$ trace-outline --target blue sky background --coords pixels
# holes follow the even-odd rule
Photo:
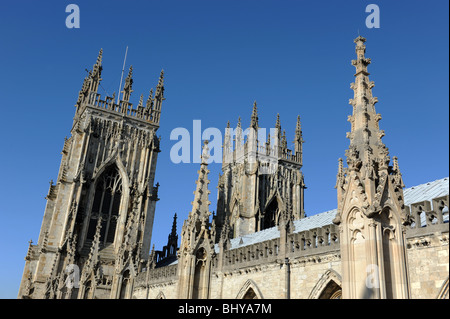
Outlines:
[[[383,140],[390,150],[391,156],[397,155],[405,184],[409,187],[448,176],[449,152],[448,118],[449,114],[449,60],[448,1],[249,1],[75,1],[29,1],[17,0],[0,3],[0,64],[1,153],[2,181],[0,185],[0,298],[16,298],[29,240],[37,241],[42,220],[50,179],[56,180],[65,136],[69,136],[75,110],[74,105],[87,69],[91,69],[100,48],[104,49],[101,93],[118,91],[125,47],[129,47],[126,69],[132,63],[134,80],[132,102],[137,103],[141,94],[148,95],[149,89],[156,86],[160,70],[165,69],[165,95],[159,132],[162,137],[162,151],[159,156],[156,179],[161,184],[152,241],[161,250],[171,229],[173,213],[178,213],[178,231],[191,208],[199,164],[173,164],[169,158],[170,148],[176,143],[168,138],[175,127],[183,127],[192,132],[192,120],[202,120],[202,128],[215,127],[224,130],[228,119],[233,127],[241,115],[244,128],[249,125],[253,101],[257,100],[260,127],[273,127],[278,112],[289,142],[293,141],[297,114],[301,116],[304,140],[305,207],[308,216],[336,208],[335,181],[339,156],[343,157],[349,142],[344,135],[351,129],[346,117],[352,113],[348,101],[354,94],[349,86],[353,80],[354,68],[349,61],[355,57],[353,40],[359,33],[367,38],[367,57],[373,59],[368,71],[375,82],[374,95],[380,99],[376,110],[384,116],[379,126],[387,132]],[[365,6],[370,3],[376,3],[380,9],[381,24],[379,29],[367,29]],[[67,29],[65,6],[75,2],[80,8],[80,29]],[[211,210],[216,210],[217,182],[221,164],[210,165]]]

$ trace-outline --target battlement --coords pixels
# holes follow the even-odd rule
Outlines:
[[[177,263],[162,267],[150,269],[145,269],[136,276],[135,283],[135,287],[138,288],[146,287],[148,285],[153,285],[162,283],[166,283],[170,281],[174,281],[178,279],[177,272],[178,268],[178,264]]]
[[[269,129],[269,133],[265,128],[260,128],[256,125],[245,130],[242,130],[240,120],[236,129],[230,128],[228,123],[225,134],[223,146],[223,162],[225,166],[231,163],[243,163],[246,158],[250,163],[252,160],[257,161],[277,164],[275,163],[279,160],[287,161],[302,166],[302,146],[303,142],[299,119],[298,117],[296,133],[294,144],[294,149],[289,149],[285,133],[281,134],[281,129],[278,116],[276,127]]]
[[[103,50],[100,50],[97,60],[92,69],[85,78],[76,103],[77,110],[75,119],[83,113],[87,106],[99,109],[135,119],[139,119],[159,127],[162,102],[164,99],[164,70],[161,71],[155,94],[152,88],[144,107],[143,98],[141,94],[137,107],[133,109],[133,105],[130,101],[131,94],[133,91],[132,87],[133,83],[132,73],[134,69],[130,65],[128,75],[125,79],[123,90],[119,92],[117,100],[115,91],[111,97],[107,96],[102,99],[98,91],[99,86],[102,79],[101,74],[103,69],[102,62],[102,58]]]
[[[224,150],[224,164],[235,163],[243,163],[245,158],[250,159],[259,160],[263,162],[270,162],[276,160],[282,160],[289,161],[296,164],[302,165],[302,157],[301,153],[288,149],[287,146],[271,145],[270,143],[258,140],[249,136],[243,144],[237,145],[232,149],[228,149]]]
[[[143,107],[141,102],[137,107],[133,109],[133,104],[127,101],[119,100],[117,105],[114,97],[107,96],[102,99],[101,95],[96,92],[90,92],[89,98],[86,102],[88,106],[94,107],[113,112],[120,115],[143,120],[159,127],[160,112],[153,108],[149,107]]]

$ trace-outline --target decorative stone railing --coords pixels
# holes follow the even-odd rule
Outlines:
[[[283,262],[285,258],[294,259],[311,258],[315,260],[320,260],[320,255],[331,253],[339,253],[340,247],[339,227],[333,224],[298,232],[285,234],[286,242],[281,242],[282,236],[264,241],[240,247],[225,250],[224,252],[218,251],[218,255],[213,259],[213,266],[216,271],[221,264],[221,271],[232,271],[242,268]],[[448,207],[449,195],[436,198],[435,199],[411,204],[408,208],[413,224],[407,227],[406,237],[411,238],[431,233],[448,233],[449,229]],[[143,287],[147,285],[158,284],[171,281],[177,279],[178,264],[171,265],[149,270],[149,274],[146,269],[137,276],[135,285]],[[223,257],[222,264],[218,261]]]
[[[135,280],[135,287],[144,287],[148,285],[152,285],[166,282],[177,279],[178,263],[173,265],[169,265],[164,267],[156,268],[148,270],[144,269],[143,271],[139,273]]]
[[[431,202],[426,200],[424,201],[413,203],[409,206],[406,206],[411,218],[411,225],[408,226],[406,236],[411,237],[419,236],[431,232],[448,232],[449,226],[449,195],[442,196],[432,199]]]
[[[280,238],[274,238],[276,239],[269,240],[254,244],[225,251],[223,258],[223,269],[225,270],[237,268],[237,267],[252,266],[276,261],[279,256]]]
[[[338,226],[331,224],[319,228],[315,228],[297,233],[289,234],[287,238],[287,251],[286,253],[288,257],[301,257],[313,254],[318,254],[338,250],[340,246],[340,242]]]
[[[272,159],[276,160],[280,159],[289,161],[301,164],[302,160],[301,153],[297,153],[286,147],[278,146],[268,146],[263,143],[257,142],[251,142],[251,140],[247,139],[244,144],[241,145],[232,150],[224,150],[224,152],[229,152],[224,155],[229,162],[234,161],[240,162],[238,161],[244,162],[244,157],[252,156],[256,154],[260,157],[267,157],[267,159]],[[253,145],[257,143],[257,146]]]
[[[88,104],[89,105],[106,110],[112,111],[126,116],[138,118],[146,121],[158,124],[154,114],[156,110],[142,106],[138,106],[135,110],[132,103],[125,101],[120,100],[118,104],[115,103],[114,97],[107,96],[103,99],[101,99],[101,95],[95,92],[91,92],[89,97]]]
[[[298,258],[308,256],[314,254],[321,254],[335,251],[339,251],[339,233],[335,224],[296,233],[287,234],[287,242],[282,244],[280,238],[276,238],[258,243],[253,244],[228,250],[224,252],[223,269],[225,271],[245,267],[253,266],[275,262],[281,262],[286,258]]]

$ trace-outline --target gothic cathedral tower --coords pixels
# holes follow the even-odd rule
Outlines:
[[[102,65],[102,49],[94,66],[85,79],[76,104],[76,111],[70,136],[64,143],[60,168],[56,184],[51,183],[40,233],[37,245],[30,242],[18,298],[130,298],[134,277],[148,259],[158,187],[154,185],[155,172],[160,140],[156,135],[159,124],[164,91],[162,71],[154,94],[152,89],[144,106],[142,94],[136,109],[130,102],[133,81],[131,67],[125,81],[121,99],[116,99],[115,95],[102,99],[98,91],[101,79]]]
[[[304,177],[301,171],[302,165],[302,150],[303,142],[300,117],[297,117],[294,143],[294,150],[289,149],[285,131],[281,129],[280,118],[277,114],[276,125],[267,132],[259,127],[258,122],[257,106],[255,101],[253,108],[249,129],[242,130],[240,117],[236,129],[231,129],[228,121],[224,139],[223,150],[222,174],[219,179],[218,192],[217,215],[214,219],[217,230],[216,242],[218,241],[221,230],[226,224],[231,233],[230,237],[234,238],[280,225],[280,219],[283,214],[289,215],[291,220],[296,220],[304,217]]]
[[[356,67],[355,82],[351,84],[355,97],[349,101],[353,108],[353,113],[348,119],[351,124],[351,131],[347,135],[351,143],[346,153],[348,167],[345,169],[340,158],[337,179],[338,212],[334,223],[339,224],[341,235],[342,276],[343,298],[379,298],[396,299],[409,297],[405,232],[408,216],[404,203],[403,190],[404,186],[396,157],[393,157],[393,165],[389,167],[390,159],[388,149],[381,140],[385,132],[379,129],[378,123],[382,116],[374,111],[377,98],[372,95],[373,81],[369,81],[367,67],[372,60],[365,57],[365,38],[358,36],[354,41],[356,45],[356,60],[352,60],[352,65]]]

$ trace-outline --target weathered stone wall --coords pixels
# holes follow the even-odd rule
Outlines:
[[[287,297],[286,282],[288,277],[287,272],[287,265],[281,261],[275,261],[266,264],[238,269],[221,273],[215,273],[212,278],[211,285],[211,298],[242,298],[250,287],[255,293],[257,298],[272,299],[283,299]],[[340,285],[340,257],[338,251],[329,253],[294,259],[289,261],[290,265],[290,298],[295,299],[306,299],[310,297],[315,289],[323,290],[330,280],[335,280],[338,285]],[[333,276],[328,275],[332,272]]]
[[[448,228],[448,224],[441,224],[427,227],[423,229],[416,230],[412,229],[407,233],[408,237],[408,250],[407,250],[409,274],[411,289],[411,297],[415,299],[432,299],[437,298],[442,289],[444,284],[449,279],[449,248],[448,241],[449,237]],[[442,232],[442,228],[446,226],[446,232]]]

